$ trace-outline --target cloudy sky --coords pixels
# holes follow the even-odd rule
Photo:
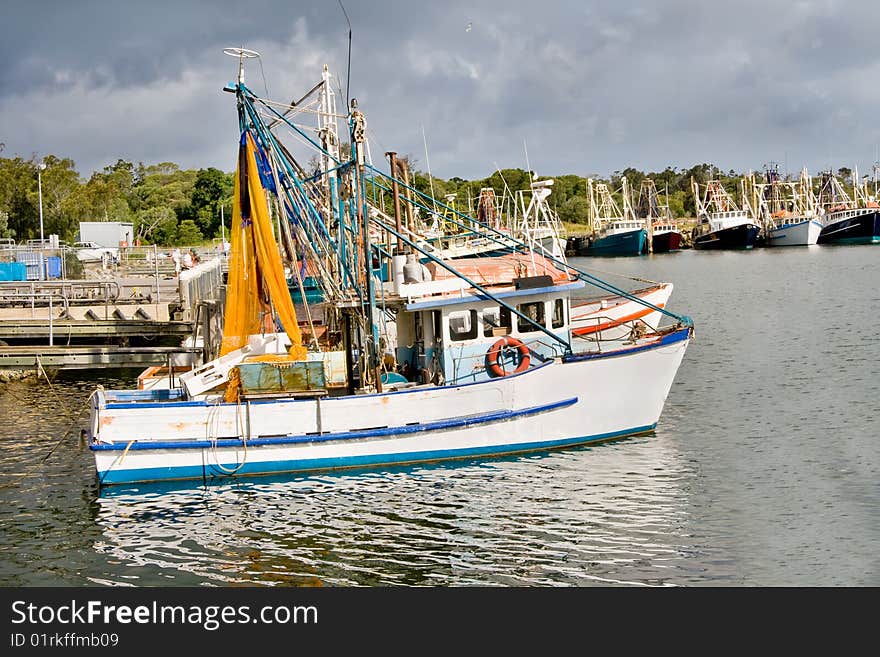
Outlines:
[[[366,115],[374,158],[387,149],[414,156],[418,167],[441,177],[481,178],[500,168],[530,166],[540,174],[605,174],[630,166],[649,171],[709,162],[726,169],[747,170],[774,161],[787,170],[853,167],[869,174],[880,149],[880,7],[875,0],[740,0],[724,4],[697,0],[445,1],[411,0],[342,0],[353,29],[350,92]],[[300,96],[318,80],[325,62],[345,89],[349,30],[339,0],[172,1],[4,0],[0,62],[0,139],[5,157],[53,154],[73,158],[84,177],[120,158],[147,164],[171,160],[186,168],[234,169],[237,123],[234,98],[220,89],[237,74],[237,61],[222,54],[223,47],[242,46],[261,52],[262,74],[256,59],[247,65],[247,84],[279,101]]]

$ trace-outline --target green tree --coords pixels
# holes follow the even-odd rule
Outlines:
[[[8,226],[8,213],[6,212],[0,211],[0,238],[10,238],[14,237],[14,233]]]
[[[12,158],[0,158],[0,212],[7,212],[7,230],[11,231],[17,240],[26,240],[39,234],[39,221],[36,160],[24,160],[18,156]]]
[[[193,186],[188,216],[195,221],[204,235],[212,236],[220,232],[219,226],[220,222],[219,211],[220,204],[232,194],[233,182],[233,176],[212,167],[205,169],[201,169],[197,172]]]
[[[167,245],[172,244],[178,236],[178,223],[177,216],[172,208],[164,206],[157,206],[142,210],[135,215],[135,233],[139,241]]]
[[[75,241],[78,231],[78,225],[75,219],[65,211],[65,203],[70,196],[75,194],[82,184],[72,158],[59,158],[53,155],[49,155],[44,158],[46,168],[42,173],[42,192],[43,198],[45,234],[58,234],[62,240]]]
[[[175,243],[182,245],[195,245],[204,240],[203,235],[196,224],[195,221],[187,219],[182,221],[178,227]]]
[[[589,215],[589,203],[585,196],[572,196],[561,204],[558,208],[559,219],[566,223],[572,223],[587,224]]]

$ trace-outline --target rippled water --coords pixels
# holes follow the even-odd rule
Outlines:
[[[693,316],[697,329],[654,435],[597,446],[514,458],[303,477],[251,479],[204,488],[194,484],[97,489],[92,457],[79,438],[86,399],[97,382],[109,387],[133,387],[136,372],[68,374],[54,382],[0,384],[0,414],[5,430],[0,441],[0,584],[7,586],[62,585],[657,585],[880,585],[880,491],[878,435],[880,354],[875,315],[880,305],[880,247],[821,247],[720,253],[686,252],[633,259],[579,259],[579,266],[675,283],[670,309]]]

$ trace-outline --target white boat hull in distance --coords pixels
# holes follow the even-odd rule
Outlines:
[[[769,231],[769,240],[771,245],[776,246],[795,246],[812,245],[817,244],[817,241],[823,227],[821,223],[814,219],[806,219],[797,223],[782,225]]]
[[[652,331],[657,328],[662,318],[662,313],[628,297],[617,295],[611,295],[600,299],[583,301],[571,300],[571,325],[572,335],[593,340],[620,340],[626,338],[631,334],[634,324],[639,321],[645,323]],[[673,290],[673,283],[663,283],[655,286],[634,291],[630,294],[658,308],[665,308]]]
[[[245,399],[236,404],[205,401],[136,401],[155,393],[148,391],[98,391],[93,399],[90,443],[101,485],[180,479],[210,480],[238,476],[381,466],[451,459],[484,457],[601,442],[654,430],[690,339],[691,327],[675,329],[612,352],[575,355],[544,362],[522,373],[459,386],[421,386],[377,394],[317,398]]]

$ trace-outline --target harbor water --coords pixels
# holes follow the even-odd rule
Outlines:
[[[134,387],[137,372],[66,372],[53,381],[0,382],[0,555],[0,584],[7,586],[209,586],[276,585],[296,586],[389,585],[450,586],[880,586],[880,396],[880,344],[875,321],[880,302],[880,246],[825,246],[736,252],[683,252],[633,258],[573,259],[573,263],[620,285],[619,273],[675,284],[669,309],[693,317],[697,331],[673,385],[655,434],[595,446],[499,459],[313,475],[247,479],[204,486],[199,482],[98,489],[91,453],[79,438],[87,416],[85,404],[94,387]]]

